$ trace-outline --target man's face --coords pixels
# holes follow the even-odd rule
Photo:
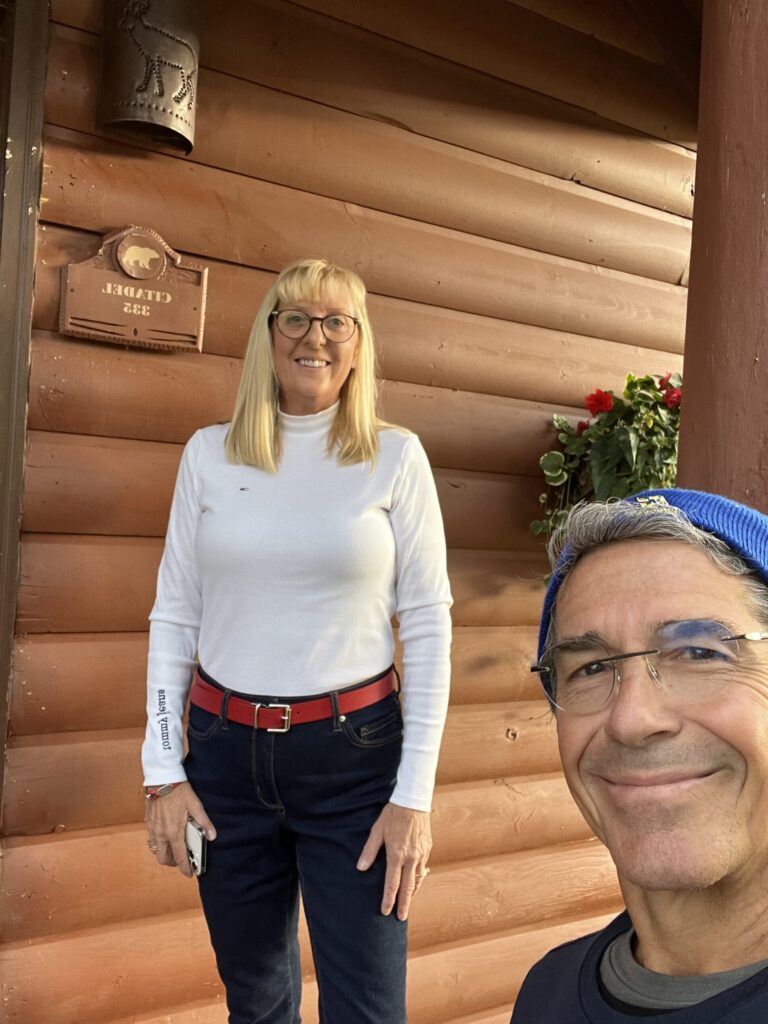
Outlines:
[[[734,683],[706,702],[693,703],[673,697],[651,678],[643,657],[621,662],[621,681],[605,707],[583,716],[557,711],[558,744],[569,788],[589,824],[609,849],[622,879],[649,890],[701,889],[731,879],[748,879],[768,868],[768,641],[739,644],[748,665],[734,669]],[[651,636],[660,624],[696,619],[724,622],[737,633],[762,630],[743,581],[722,572],[701,552],[683,542],[644,540],[614,543],[584,555],[560,588],[555,613],[558,640],[596,632],[614,654],[649,649]]]

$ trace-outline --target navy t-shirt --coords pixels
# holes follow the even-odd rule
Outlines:
[[[761,1024],[768,1021],[768,968],[729,989],[694,1006],[662,1013],[625,1013],[611,1007],[601,993],[598,980],[600,962],[605,951],[614,938],[632,926],[625,911],[603,930],[565,944],[553,950],[533,967],[524,981],[512,1014],[512,1024],[667,1024]]]

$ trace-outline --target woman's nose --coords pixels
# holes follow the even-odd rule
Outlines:
[[[313,320],[310,325],[310,327],[304,340],[317,347],[323,346],[325,343],[325,337],[323,333],[321,321],[317,320]]]

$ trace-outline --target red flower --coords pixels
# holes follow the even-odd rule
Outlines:
[[[614,403],[614,399],[613,395],[598,388],[594,393],[585,397],[585,405],[593,417],[602,412],[608,412],[612,411]]]
[[[671,409],[679,406],[681,402],[681,388],[668,388],[662,396],[662,400],[667,407]]]
[[[583,433],[589,426],[589,421],[579,421],[577,425],[577,434],[579,435]]]
[[[669,383],[671,378],[671,372],[668,372],[667,374],[660,378],[659,385],[659,390],[664,391],[669,387]]]

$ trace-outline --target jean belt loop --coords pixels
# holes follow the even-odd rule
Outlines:
[[[333,732],[338,733],[342,731],[342,725],[343,717],[340,712],[338,697],[338,693],[335,691],[331,691],[329,695],[333,712]]]
[[[229,731],[228,714],[229,701],[233,691],[228,690],[224,690],[219,716],[222,721],[222,730]]]

